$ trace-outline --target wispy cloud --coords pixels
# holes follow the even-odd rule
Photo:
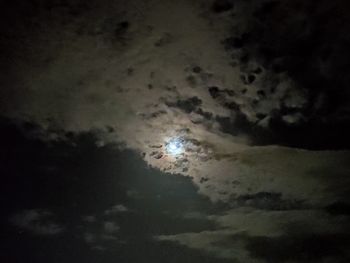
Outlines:
[[[111,215],[119,213],[128,212],[129,210],[126,206],[122,204],[118,204],[118,205],[113,206],[110,208],[104,211],[105,215]]]
[[[56,235],[61,233],[64,231],[64,227],[59,224],[55,222],[54,215],[53,213],[47,210],[35,209],[31,209],[29,210],[25,210],[14,215],[10,219],[12,224],[22,229],[22,230],[30,232],[37,235]]]

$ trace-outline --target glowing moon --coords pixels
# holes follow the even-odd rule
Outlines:
[[[167,153],[173,155],[177,155],[181,154],[184,150],[182,141],[180,139],[176,138],[169,141],[166,145],[166,149]]]

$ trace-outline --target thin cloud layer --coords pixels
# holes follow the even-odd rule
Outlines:
[[[220,225],[221,229],[212,231],[206,231],[194,233],[185,233],[174,235],[163,235],[155,237],[159,241],[172,241],[191,248],[206,251],[219,257],[232,259],[241,262],[308,262],[316,262],[322,257],[322,250],[315,250],[315,246],[319,246],[323,249],[329,249],[329,259],[333,262],[340,262],[345,255],[348,255],[347,246],[350,236],[343,231],[348,227],[349,216],[338,216],[334,217],[320,210],[267,211],[248,208],[241,208],[228,211],[223,215],[209,217],[211,220],[216,221]],[[270,252],[268,253],[262,253],[262,246]],[[325,244],[329,242],[337,242],[334,246]],[[304,249],[295,244],[299,242]],[[280,247],[277,242],[281,242]]]

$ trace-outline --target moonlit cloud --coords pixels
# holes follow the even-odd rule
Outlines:
[[[282,110],[281,104],[294,109],[292,113],[281,116],[282,120],[289,125],[306,118],[299,111],[307,102],[307,92],[297,87],[297,83],[285,73],[277,74],[253,59],[246,65],[235,67],[230,66],[232,58],[241,54],[237,47],[246,40],[237,37],[221,42],[227,37],[228,27],[224,17],[215,17],[215,24],[210,24],[213,15],[201,16],[201,8],[195,9],[190,2],[173,3],[169,1],[154,2],[150,1],[145,4],[143,23],[133,22],[125,33],[128,45],[114,49],[109,41],[102,45],[97,41],[105,41],[98,35],[84,33],[73,39],[56,36],[66,45],[45,68],[24,70],[21,85],[16,88],[25,95],[4,105],[3,114],[17,118],[37,122],[54,138],[64,138],[66,132],[96,131],[102,146],[108,143],[119,143],[140,153],[148,164],[164,171],[189,175],[198,186],[200,193],[209,196],[212,201],[228,201],[236,196],[271,191],[280,193],[287,198],[307,200],[312,203],[336,201],[345,190],[334,181],[330,172],[318,178],[313,174],[319,162],[327,172],[337,166],[338,161],[347,159],[348,152],[329,152],[317,153],[267,145],[252,147],[251,129],[258,127],[270,127],[271,113]],[[349,167],[344,161],[337,177],[345,180]],[[183,22],[166,14],[166,9],[182,14],[186,18]],[[70,27],[65,29],[67,34],[80,26],[81,21],[72,21]],[[252,23],[245,17],[237,16],[237,24]],[[43,59],[48,55],[36,49],[37,57]],[[95,18],[87,16],[83,18],[86,23],[93,23]],[[261,88],[270,84],[274,87],[269,93]],[[248,5],[241,3],[234,9],[244,8]],[[260,6],[256,3],[249,6],[258,10]],[[242,77],[242,69],[251,73]],[[233,181],[238,182],[240,186],[227,183]],[[123,7],[119,6],[114,11],[122,11]],[[97,23],[104,23],[102,17]],[[59,40],[53,36],[51,41]],[[23,64],[24,68],[31,66]]]
[[[14,37],[6,31],[4,47],[15,46],[17,52],[9,53],[5,73],[1,78],[0,105],[1,116],[10,119],[23,131],[28,123],[38,125],[25,135],[50,143],[63,141],[75,145],[74,136],[85,133],[94,134],[97,149],[105,149],[114,144],[116,150],[127,149],[139,155],[152,171],[163,172],[165,176],[183,176],[190,179],[199,195],[215,206],[223,207],[220,214],[213,212],[184,213],[184,218],[191,219],[205,218],[218,228],[194,232],[155,234],[156,243],[165,241],[206,252],[220,258],[256,263],[270,262],[262,250],[278,250],[278,242],[294,248],[286,239],[298,240],[302,245],[314,244],[309,240],[313,233],[321,240],[332,240],[333,236],[343,238],[349,216],[328,213],[328,208],[340,204],[347,208],[350,182],[349,98],[348,45],[338,44],[340,38],[349,43],[348,15],[338,6],[343,1],[260,1],[150,0],[144,1],[130,0],[116,3],[101,1],[77,13],[66,7],[51,7],[50,18],[45,24],[39,12],[29,20],[28,25],[37,25],[35,33],[28,36],[26,25],[12,25],[19,33]],[[125,199],[111,201],[101,209],[100,215],[84,211],[79,238],[97,250],[104,250],[110,242],[119,241],[124,217],[136,214],[128,202],[146,202],[151,194],[130,187],[125,193]],[[56,222],[54,214],[46,210],[30,209],[15,214],[11,220],[13,225],[24,231],[39,235],[55,235],[64,232],[65,228]],[[271,257],[271,262],[294,262],[284,258],[282,251],[280,256]],[[291,231],[299,225],[309,227],[299,236]],[[295,262],[305,262],[303,258],[296,258]],[[316,256],[309,262],[320,262]],[[330,262],[337,256],[329,254]],[[135,177],[130,171],[130,182]]]

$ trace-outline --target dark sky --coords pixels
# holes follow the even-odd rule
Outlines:
[[[190,231],[201,231],[215,228],[215,224],[204,217],[182,217],[193,212],[204,213],[223,210],[217,205],[211,204],[208,199],[196,194],[196,188],[189,179],[179,175],[166,174],[148,167],[136,153],[126,150],[118,150],[115,146],[95,147],[96,137],[89,133],[76,135],[69,141],[46,144],[39,140],[26,138],[16,127],[9,125],[7,121],[2,121],[1,174],[3,175],[1,189],[2,225],[7,227],[1,232],[6,241],[2,245],[2,256],[8,262],[104,262],[144,262],[145,258],[153,262],[182,260],[203,262],[210,262],[214,259],[194,251],[190,251],[175,244],[160,243],[153,240],[153,236],[161,234],[173,234]]]
[[[0,141],[1,262],[20,263],[121,262],[306,263],[350,263],[350,93],[349,89],[350,63],[350,4],[344,0],[325,1],[283,0],[148,0],[144,1],[132,0],[14,0],[0,3]]]

